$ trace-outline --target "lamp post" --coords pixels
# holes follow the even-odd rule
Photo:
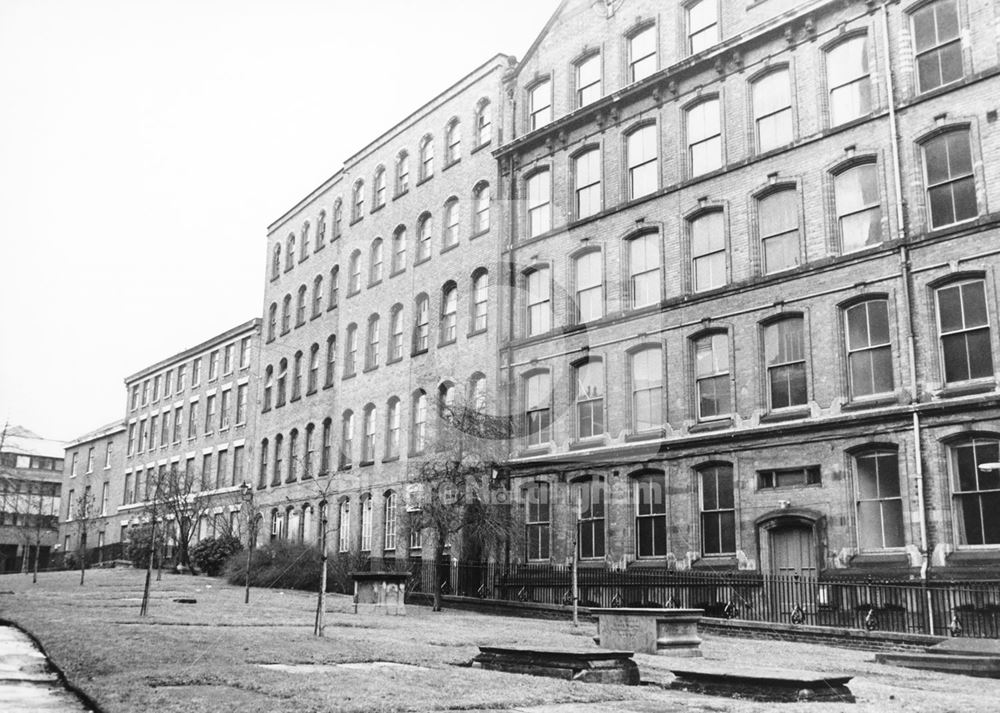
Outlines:
[[[248,540],[246,569],[245,580],[245,604],[249,604],[250,588],[250,575],[252,560],[252,551],[255,543],[256,537],[255,529],[256,525],[256,519],[253,512],[253,505],[254,495],[253,488],[246,480],[239,486],[242,500],[247,510],[247,518]]]

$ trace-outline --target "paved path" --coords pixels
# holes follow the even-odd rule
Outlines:
[[[10,626],[0,626],[0,711],[7,713],[87,713],[90,709],[83,705],[77,697],[63,687],[57,676],[51,669],[45,656],[24,633]]]

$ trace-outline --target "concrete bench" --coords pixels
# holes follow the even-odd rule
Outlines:
[[[632,659],[633,653],[629,651],[616,651],[600,649],[556,649],[520,646],[480,646],[480,652],[473,660],[473,666],[489,670],[552,677],[585,682],[639,685],[638,667]]]
[[[702,657],[697,627],[704,613],[703,609],[619,608],[591,608],[590,613],[598,617],[598,635],[594,640],[602,647],[627,650],[640,653],[682,657]]]

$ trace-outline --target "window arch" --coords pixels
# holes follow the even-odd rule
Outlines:
[[[284,334],[290,330],[291,320],[291,304],[292,298],[290,294],[286,294],[283,300],[282,307],[282,316],[281,333]]]
[[[339,295],[339,265],[335,265],[331,268],[330,275],[329,298],[328,309],[332,309],[337,307]]]
[[[268,313],[268,341],[274,340],[276,335],[277,313],[278,306],[277,303],[272,303],[269,308]]]
[[[259,489],[267,486],[267,470],[269,459],[269,441],[267,438],[263,438],[260,445],[259,468],[257,485]]]
[[[458,244],[460,227],[460,217],[459,202],[457,197],[450,197],[444,205],[444,226],[442,238],[443,244],[443,248],[449,248]]]
[[[418,454],[423,453],[427,445],[428,431],[428,427],[427,420],[428,416],[426,392],[422,389],[418,389],[413,393],[412,398],[411,449],[414,454]]]
[[[452,164],[459,160],[461,151],[461,127],[459,119],[456,117],[451,119],[446,128],[446,165]]]
[[[416,257],[416,262],[421,262],[430,258],[433,228],[433,219],[430,213],[423,213],[418,222],[418,241]]]
[[[663,360],[662,347],[657,344],[643,346],[629,353],[629,374],[630,378],[632,427],[634,432],[639,433],[662,429],[664,424],[663,411],[664,394],[663,389]]]
[[[876,445],[853,451],[851,460],[854,472],[858,543],[860,550],[867,551],[903,547],[905,543],[903,513],[897,448],[883,445]]]
[[[365,366],[366,370],[377,368],[379,364],[380,324],[379,313],[374,313],[368,318],[366,345]]]
[[[279,363],[277,382],[276,407],[280,407],[284,405],[286,401],[286,387],[288,363],[287,358],[282,358]]]
[[[345,377],[354,375],[356,373],[357,357],[357,323],[352,323],[347,326],[344,353],[344,367],[343,372]]]
[[[397,513],[396,494],[390,490],[384,493],[383,512],[383,548],[387,551],[394,551],[396,548],[396,523]]]
[[[604,423],[605,383],[604,366],[603,359],[596,357],[591,357],[573,364],[573,380],[574,388],[573,399],[575,406],[576,438],[580,440],[602,436],[605,430]]]
[[[406,263],[407,235],[407,228],[403,225],[399,225],[394,231],[392,241],[391,274],[394,275],[405,270]]]
[[[413,341],[413,349],[415,353],[425,352],[429,346],[429,299],[427,295],[423,293],[418,295],[415,301],[415,315]]]
[[[269,364],[265,370],[263,397],[262,411],[266,411],[270,410],[272,402],[272,395],[273,367]]]
[[[659,189],[659,169],[657,132],[655,123],[647,123],[632,130],[625,135],[625,148],[627,171],[627,200],[636,199],[654,192]]]
[[[283,435],[279,433],[274,437],[274,457],[272,471],[271,485],[276,486],[280,485],[281,481],[283,466],[284,440]]]
[[[351,468],[353,461],[354,416],[354,411],[349,409],[342,414],[342,429],[341,438],[340,461],[339,465],[341,469]]]
[[[377,410],[375,404],[369,403],[364,407],[363,416],[363,437],[361,463],[372,463],[375,459],[375,451],[377,420]]]
[[[364,194],[364,180],[358,179],[353,186],[352,197],[352,223],[362,219],[363,215],[365,195]]]
[[[482,146],[490,143],[492,136],[492,111],[489,99],[482,98],[477,104],[475,114],[477,146]]]
[[[327,339],[326,366],[325,371],[324,386],[329,387],[333,385],[335,373],[335,361],[337,348],[335,335],[330,335]]]
[[[661,298],[661,265],[658,234],[654,232],[645,232],[626,239],[626,245],[628,269],[628,278],[629,308],[636,309],[658,303]]]
[[[370,245],[369,285],[374,285],[382,281],[383,277],[383,241],[381,237],[377,237]]]
[[[731,464],[726,462],[716,462],[701,465],[695,469],[699,481],[700,509],[701,547],[702,554],[707,556],[732,554],[736,552],[736,526],[733,469]]]
[[[398,397],[393,396],[387,401],[386,418],[386,442],[385,459],[394,458],[399,456],[401,424],[401,403]]]
[[[548,168],[543,168],[529,175],[525,181],[525,192],[527,200],[527,226],[527,237],[531,238],[548,232],[552,228],[551,183],[551,175]]]
[[[322,289],[323,281],[323,277],[321,274],[315,276],[313,283],[312,300],[312,318],[316,318],[320,316],[322,312],[323,298]]]
[[[301,231],[301,239],[299,260],[303,261],[308,258],[310,245],[310,224],[307,220],[303,225]]]
[[[360,292],[361,288],[361,262],[360,264],[361,252],[359,249],[355,249],[351,254],[349,258],[349,264],[348,287],[347,293],[349,297]]]
[[[442,287],[440,329],[440,344],[448,344],[457,341],[458,288],[454,281],[449,281]]]
[[[303,284],[298,289],[297,295],[295,323],[297,327],[302,325],[305,323],[306,311],[306,301],[307,287]]]
[[[290,233],[286,239],[285,260],[285,272],[289,271],[294,268],[295,248],[296,239],[294,234]]]
[[[307,393],[311,394],[315,392],[318,386],[319,364],[319,343],[313,343],[310,348],[309,365],[307,384]]]
[[[314,252],[317,252],[324,247],[326,238],[326,226],[327,214],[325,210],[321,210],[318,215],[316,230],[316,242]]]
[[[1000,462],[1000,440],[993,434],[972,434],[948,444],[948,462],[953,494],[956,541],[962,545],[1000,545],[1000,471],[983,466]]]
[[[419,145],[420,177],[421,181],[427,180],[433,176],[434,172],[434,150],[433,137],[429,134],[423,137]]]
[[[446,419],[451,419],[454,414],[454,410],[458,405],[456,402],[457,389],[454,383],[448,379],[439,383],[437,396],[438,414],[439,418]]]
[[[299,462],[298,443],[299,433],[297,429],[293,428],[289,434],[288,457],[288,468],[286,482],[295,482],[298,478]]]
[[[488,328],[488,288],[489,278],[488,271],[484,268],[477,268],[472,275],[472,286],[471,319],[472,327],[471,332],[476,333],[484,331]]]
[[[384,207],[386,199],[386,178],[384,166],[381,165],[376,168],[373,181],[373,210]]]
[[[303,352],[300,350],[294,354],[291,396],[291,400],[298,400],[301,396],[302,368]]]
[[[395,168],[396,172],[395,181],[395,191],[397,196],[401,195],[407,192],[409,188],[409,156],[407,151],[403,150],[397,156]]]
[[[667,553],[666,516],[666,484],[665,475],[662,470],[649,469],[636,472],[630,476],[634,492],[635,512],[635,535],[636,553],[639,558],[656,558],[665,557]]]
[[[489,183],[484,181],[477,183],[473,190],[474,225],[473,227],[475,236],[489,230],[490,226],[490,214],[491,192]]]
[[[282,249],[280,241],[275,243],[273,250],[272,261],[272,271],[271,278],[276,279],[280,276],[281,260],[281,251]]]
[[[320,458],[320,470],[319,475],[325,475],[329,473],[331,468],[332,438],[332,418],[326,417],[323,422]]]
[[[544,446],[552,440],[551,426],[552,420],[552,399],[551,376],[549,370],[537,370],[526,373],[523,377],[525,425],[527,447]]]
[[[403,314],[402,316],[403,304],[397,303],[391,307],[390,314],[389,341],[387,363],[391,363],[403,359],[403,354],[404,339]]]
[[[342,201],[339,197],[335,202],[333,207],[332,228],[331,239],[335,240],[341,237],[342,233],[342,218],[343,212]]]

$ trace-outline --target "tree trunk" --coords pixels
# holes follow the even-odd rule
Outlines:
[[[328,565],[327,536],[326,532],[327,526],[327,520],[324,518],[322,525],[321,547],[322,549],[322,563],[314,630],[314,635],[320,637],[324,637],[325,602],[326,596]]]
[[[140,611],[140,616],[146,616],[148,612],[148,606],[150,595],[151,582],[153,561],[153,557],[155,552],[156,530],[155,519],[152,526],[150,543],[148,553],[148,559],[145,579],[143,596]]]
[[[444,549],[445,542],[439,533],[435,541],[433,560],[433,578],[434,586],[432,611],[439,612],[442,608],[442,601],[441,584],[438,580],[439,565]]]
[[[38,569],[39,565],[39,561],[40,543],[36,542],[35,549],[35,556],[33,566],[33,584],[37,584]]]
[[[80,585],[83,586],[85,577],[86,565],[86,549],[83,538],[81,536],[80,559]]]
[[[163,562],[165,554],[165,536],[161,540],[159,548],[159,555],[157,565],[157,576],[156,581],[162,581],[163,566]]]

